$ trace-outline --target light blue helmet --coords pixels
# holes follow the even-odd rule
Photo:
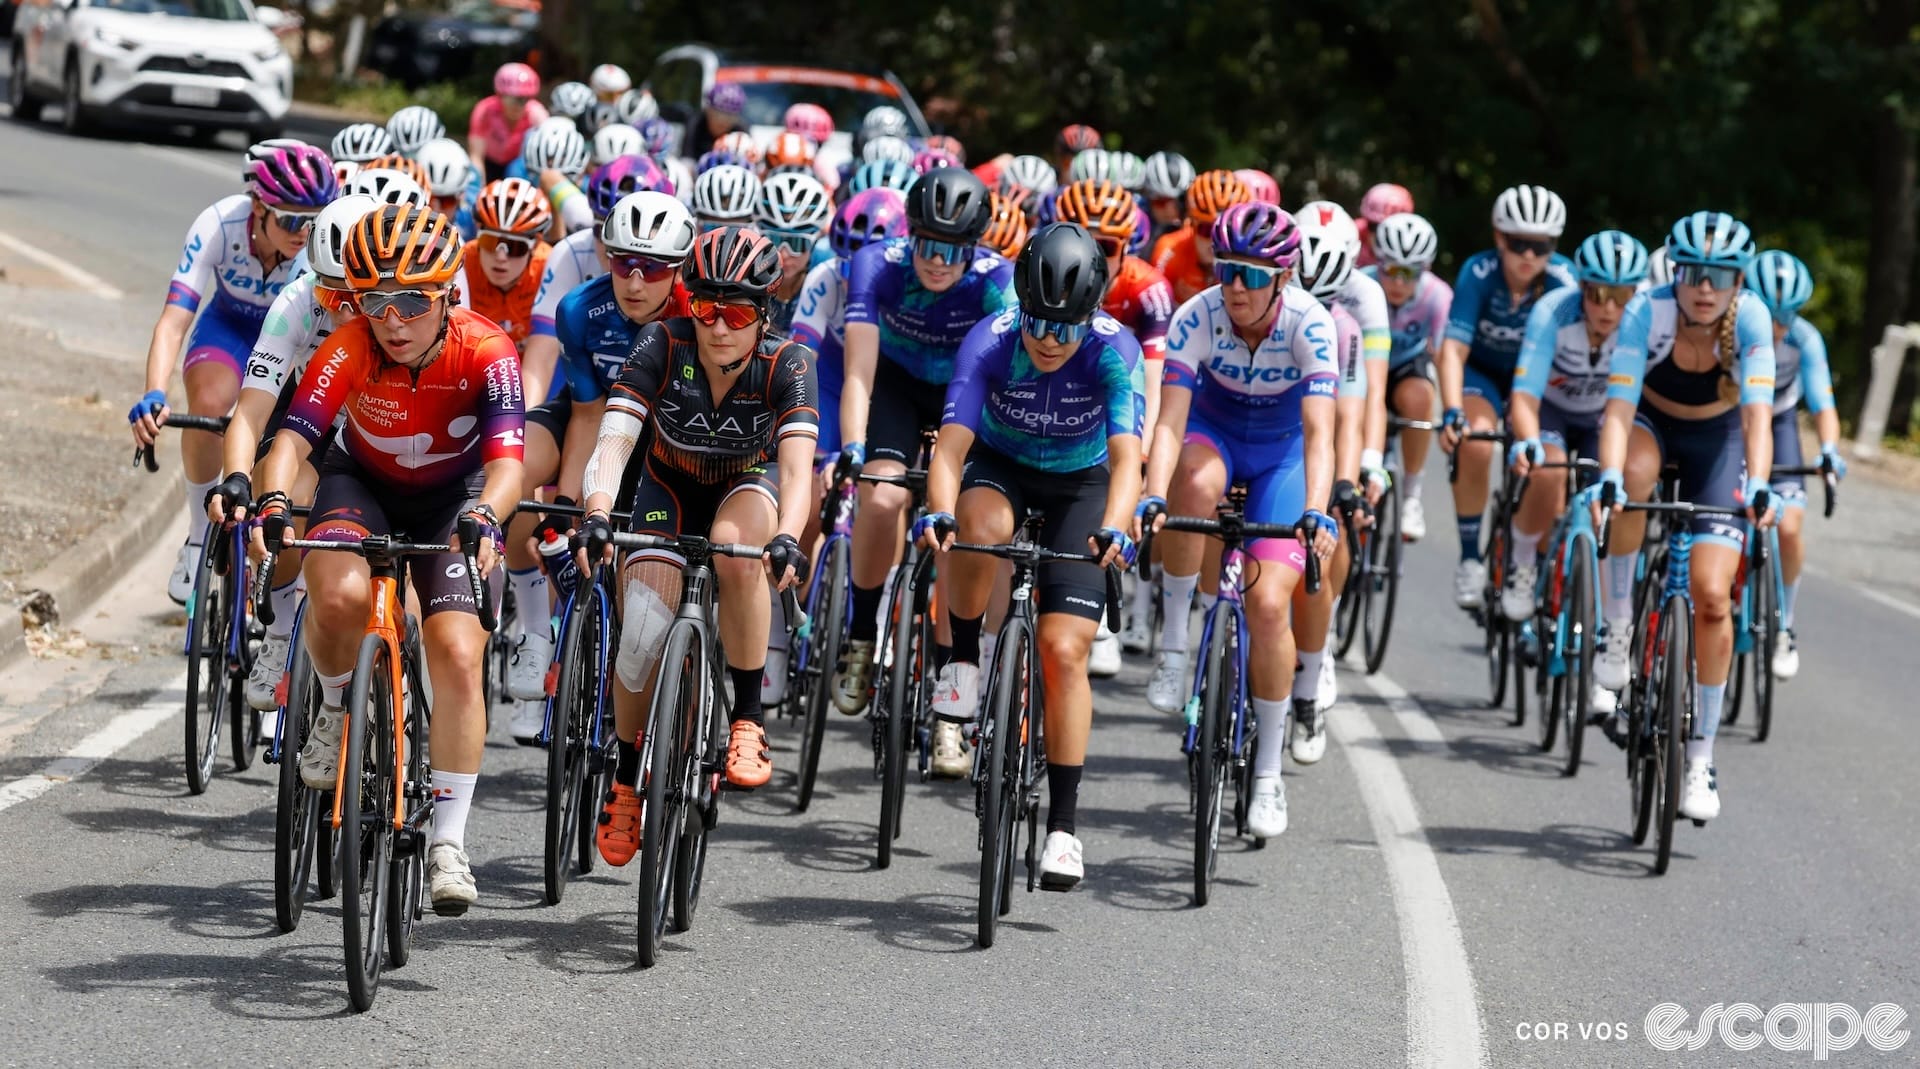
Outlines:
[[[919,175],[910,163],[888,159],[863,163],[853,173],[848,182],[851,193],[859,193],[872,188],[892,189],[903,194]]]
[[[1775,249],[1758,254],[1748,275],[1748,285],[1758,294],[1776,321],[1789,323],[1810,298],[1813,290],[1813,280],[1805,264],[1789,252]]]
[[[1670,259],[1676,265],[1691,264],[1718,267],[1730,267],[1744,271],[1750,266],[1757,250],[1751,231],[1746,225],[1727,213],[1702,210],[1677,220],[1669,232],[1666,243]]]
[[[1648,253],[1643,244],[1630,235],[1618,230],[1606,230],[1589,236],[1579,246],[1574,257],[1574,272],[1579,282],[1605,285],[1636,285],[1648,275]]]

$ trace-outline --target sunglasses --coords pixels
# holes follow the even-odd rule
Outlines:
[[[1525,238],[1503,233],[1502,238],[1506,250],[1516,255],[1531,255],[1545,257],[1552,253],[1556,247],[1557,241],[1553,238]]]
[[[1229,286],[1238,278],[1247,290],[1260,290],[1269,287],[1282,272],[1278,270],[1241,263],[1216,260],[1213,269],[1214,276],[1219,284],[1224,287]]]
[[[680,270],[679,264],[637,255],[609,255],[610,270],[617,278],[626,279],[638,272],[644,282],[655,283],[668,279]]]
[[[318,213],[305,213],[270,211],[269,215],[278,227],[289,234],[305,233],[313,224]]]
[[[1086,336],[1090,329],[1090,323],[1069,323],[1036,317],[1023,312],[1021,316],[1022,331],[1037,340],[1044,340],[1050,335],[1063,343],[1076,344]]]
[[[1598,306],[1615,305],[1624,306],[1635,295],[1636,287],[1632,285],[1606,285],[1594,283],[1582,284],[1581,290],[1583,299]]]
[[[955,265],[972,260],[975,244],[952,242],[916,236],[913,240],[913,251],[916,256],[930,260],[939,260],[948,265]]]
[[[765,234],[780,248],[799,255],[810,255],[817,240],[817,234],[802,232],[768,230]]]
[[[1125,253],[1127,243],[1121,239],[1105,236],[1098,236],[1093,239],[1104,256],[1110,260]]]
[[[1382,275],[1386,278],[1402,282],[1417,282],[1426,269],[1415,265],[1382,265]]]
[[[382,291],[374,290],[357,293],[353,301],[362,314],[375,321],[386,318],[389,311],[396,312],[402,321],[410,321],[428,314],[434,307],[436,302],[445,295],[446,290],[412,290]]]
[[[497,251],[502,252],[510,259],[516,259],[530,255],[534,247],[534,241],[525,237],[494,232],[484,231],[478,235],[478,241],[483,252],[491,254]]]
[[[690,297],[688,303],[689,314],[697,321],[710,327],[723,320],[730,330],[742,330],[756,322],[761,316],[760,310],[756,305],[741,303],[725,303],[709,297]]]
[[[332,314],[338,314],[354,304],[352,291],[347,289],[327,284],[317,283],[313,289],[315,301]]]
[[[1676,264],[1673,281],[1680,285],[1695,286],[1708,285],[1716,291],[1726,291],[1738,286],[1741,274],[1740,269],[1734,267],[1697,264]]]

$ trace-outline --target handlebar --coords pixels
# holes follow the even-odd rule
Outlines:
[[[949,547],[949,551],[974,552],[1032,565],[1047,562],[1073,562],[1098,564],[1102,557],[1091,554],[1058,552],[1047,548],[1024,542],[993,545],[970,544],[956,542]],[[1115,565],[1109,565],[1103,568],[1106,587],[1105,613],[1108,629],[1116,633],[1123,629],[1121,614],[1122,592],[1121,585],[1122,569]]]
[[[1511,443],[1512,438],[1510,430],[1504,428],[1490,431],[1477,431],[1469,430],[1461,433],[1460,444],[1470,441],[1484,441],[1500,443],[1503,447]],[[1460,449],[1457,445],[1448,455],[1448,480],[1450,484],[1457,482]]]
[[[216,417],[179,413],[169,415],[162,425],[184,430],[196,430],[224,434],[231,418],[224,416]],[[135,448],[134,465],[143,464],[148,472],[157,472],[159,467],[151,444]]]
[[[1258,538],[1292,539],[1297,536],[1297,525],[1246,522],[1238,513],[1224,510],[1214,519],[1169,515],[1165,517],[1161,529],[1220,536],[1236,543]],[[1317,594],[1321,586],[1321,569],[1319,559],[1309,546],[1305,546],[1305,578],[1308,595]],[[1153,531],[1144,529],[1138,560],[1148,559]]]
[[[767,552],[764,547],[738,543],[711,542],[700,536],[684,534],[673,538],[641,533],[616,533],[612,535],[611,544],[622,549],[659,549],[671,551],[690,560],[701,560],[713,556],[723,556],[741,559],[763,560]],[[790,628],[797,628],[805,617],[799,606],[795,588],[791,586],[781,592],[782,604]]]
[[[389,561],[401,557],[431,555],[452,552],[454,547],[445,543],[408,543],[394,541],[389,535],[370,535],[361,539],[341,541],[304,539],[286,539],[282,547],[311,551],[351,552],[367,557],[371,562]],[[466,564],[466,572],[473,589],[482,626],[488,632],[495,631],[498,622],[491,602],[490,591],[479,577],[476,557],[470,548],[478,539],[478,520],[462,516],[459,526],[463,547],[462,554]],[[470,534],[466,528],[470,522],[474,527]]]
[[[1427,420],[1413,420],[1390,414],[1388,421],[1390,428],[1396,430],[1410,430],[1433,431],[1440,429],[1440,424]]]
[[[583,517],[587,511],[583,505],[570,505],[549,503],[532,500],[521,500],[516,503],[514,512],[540,512],[577,518]],[[631,513],[614,511],[608,514],[613,521],[628,521],[631,517]]]
[[[1824,464],[1773,468],[1771,474],[1777,476],[1785,475],[1800,476],[1818,475],[1822,477],[1824,496],[1823,518],[1832,518],[1836,503],[1838,475],[1833,469]]]

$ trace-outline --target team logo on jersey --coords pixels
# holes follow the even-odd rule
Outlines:
[[[1201,325],[1202,315],[1198,308],[1177,320],[1169,336],[1169,345],[1176,348],[1185,345],[1190,334]]]
[[[1484,280],[1492,274],[1497,265],[1497,257],[1490,257],[1477,260],[1471,265],[1470,270],[1475,279]]]
[[[884,259],[891,264],[902,264],[906,262],[907,254],[907,247],[905,242],[894,242],[890,241],[883,248]]]
[[[1517,344],[1523,340],[1525,333],[1524,326],[1518,327],[1496,323],[1489,319],[1483,318],[1479,321],[1478,330],[1480,336],[1490,342],[1500,344]]]
[[[1091,324],[1093,332],[1111,337],[1117,335],[1122,328],[1118,321],[1103,314],[1097,314],[1092,320]]]
[[[195,235],[190,243],[183,250],[183,258],[177,270],[178,274],[184,274],[190,271],[198,255],[204,247],[204,241],[201,236]]]

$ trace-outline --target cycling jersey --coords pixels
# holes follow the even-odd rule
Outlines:
[[[993,251],[977,245],[971,266],[950,289],[936,294],[923,287],[911,262],[910,239],[902,238],[872,243],[858,250],[851,261],[846,300],[845,322],[878,325],[881,356],[898,364],[920,381],[942,386],[952,379],[955,354],[971,327],[1017,304],[1012,282],[1012,264]]]
[[[259,390],[279,397],[291,373],[296,376],[303,372],[313,354],[334,330],[332,313],[315,298],[316,275],[305,274],[286,286],[269,310],[257,337],[242,385],[242,390]]]
[[[1609,369],[1620,331],[1607,337],[1596,353],[1591,345],[1580,292],[1577,288],[1561,288],[1539,300],[1530,314],[1514,377],[1513,392],[1529,394],[1567,414],[1599,416],[1607,402]]]
[[[1501,269],[1499,251],[1490,249],[1471,256],[1463,263],[1457,277],[1444,337],[1470,346],[1466,365],[1486,374],[1503,396],[1509,386],[1532,306],[1549,291],[1575,285],[1565,258],[1555,255],[1529,294],[1516,304]]]
[[[633,348],[609,394],[607,413],[625,413],[644,423],[653,416],[649,461],[707,484],[730,480],[749,468],[776,458],[777,443],[795,435],[812,441],[817,432],[817,400],[811,352],[800,344],[767,337],[723,398],[713,400],[699,356],[691,318],[678,318],[641,326]]]
[[[1214,283],[1207,270],[1200,265],[1195,249],[1199,240],[1192,226],[1183,226],[1164,235],[1153,245],[1152,256],[1153,266],[1169,281],[1175,300],[1184,303]]]
[[[573,403],[593,402],[606,396],[618,378],[642,325],[626,317],[613,293],[614,277],[608,273],[576,287],[563,298],[558,307],[557,337],[561,345],[560,369]],[[686,315],[686,293],[678,278],[655,321]]]
[[[846,281],[840,273],[838,261],[830,261],[811,268],[796,304],[791,330],[791,339],[809,347],[815,354],[820,412],[818,449],[834,453],[839,447],[839,401],[844,381],[843,358],[844,345]]]
[[[1391,352],[1390,367],[1398,368],[1423,355],[1432,355],[1446,329],[1449,309],[1454,299],[1453,288],[1431,270],[1421,272],[1413,295],[1403,304],[1390,307]],[[1378,280],[1379,268],[1375,266],[1363,269],[1367,276]]]
[[[1020,311],[1012,309],[975,326],[961,346],[953,379],[948,385],[941,425],[958,424],[974,431],[980,442],[1019,465],[1050,472],[1075,472],[1106,463],[1108,437],[1125,434],[1141,435],[1144,416],[1144,366],[1140,345],[1117,320],[1104,312],[1096,313],[1079,347],[1057,370],[1043,373],[1034,367],[1019,325]]]
[[[274,300],[297,274],[305,259],[297,257],[284,261],[267,273],[252,249],[252,197],[243,193],[220,199],[201,213],[186,236],[180,261],[170,283],[166,305],[200,313],[187,339],[184,367],[191,368],[208,361],[225,364],[243,378],[248,357],[261,324]]]
[[[1165,338],[1174,308],[1172,287],[1158,269],[1137,257],[1128,254],[1123,259],[1119,274],[1112,282],[1103,302],[1103,310],[1133,333],[1146,359],[1157,360],[1164,358],[1166,346]]]
[[[1169,333],[1164,383],[1193,391],[1192,411],[1222,431],[1242,440],[1257,441],[1297,432],[1301,428],[1300,402],[1311,393],[1331,397],[1337,392],[1337,331],[1331,314],[1303,289],[1289,284],[1278,297],[1282,305],[1267,335],[1252,349],[1236,333],[1218,286],[1205,290],[1177,308]]]
[[[571,233],[551,247],[534,301],[529,336],[556,335],[556,313],[561,300],[573,289],[582,283],[606,274],[607,269],[599,253],[596,233],[590,229]]]
[[[1383,290],[1376,280],[1360,272],[1353,272],[1334,301],[1351,314],[1360,332],[1362,353],[1365,360],[1386,360],[1390,358],[1392,341],[1390,312]]]
[[[510,336],[518,350],[523,350],[530,331],[534,305],[546,272],[546,265],[553,247],[540,240],[533,248],[527,267],[509,290],[501,290],[488,280],[479,259],[487,254],[478,242],[470,243],[467,249],[460,279],[460,306],[469,308],[492,321]]]
[[[1776,378],[1774,390],[1774,410],[1776,414],[1791,412],[1804,396],[1809,411],[1819,413],[1834,407],[1831,374],[1824,339],[1817,327],[1803,317],[1797,317],[1785,336],[1776,345]]]
[[[345,426],[337,441],[354,463],[373,480],[395,490],[435,490],[468,478],[493,460],[522,458],[524,423],[520,367],[510,339],[490,322],[467,309],[450,309],[441,351],[431,364],[416,372],[388,361],[378,348],[364,318],[338,328],[307,367],[283,424],[317,448],[337,415],[345,411]]]
[[[1326,307],[1334,322],[1336,362],[1339,378],[1335,396],[1342,400],[1366,397],[1368,386],[1363,332],[1356,318],[1337,300]]]
[[[527,100],[517,123],[506,118],[500,97],[492,94],[476,103],[470,114],[468,139],[481,138],[485,143],[484,157],[488,162],[502,167],[520,157],[526,133],[549,118],[547,110],[538,100]]]
[[[1725,372],[1717,365],[1704,372],[1689,372],[1670,361],[1681,314],[1670,284],[1633,298],[1626,307],[1616,335],[1606,398],[1639,405],[1644,387],[1678,405],[1706,405],[1720,399]],[[1740,299],[1735,322],[1737,356],[1732,375],[1740,404],[1772,404],[1774,397],[1775,355],[1769,314],[1759,299]]]

